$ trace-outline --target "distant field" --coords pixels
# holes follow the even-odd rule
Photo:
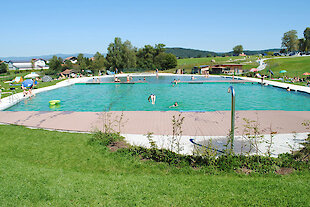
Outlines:
[[[310,57],[308,56],[306,57],[292,57],[282,58],[270,59],[266,61],[267,65],[266,70],[263,72],[267,73],[268,69],[270,69],[274,72],[275,76],[283,76],[283,74],[278,73],[282,70],[286,70],[288,72],[284,74],[290,77],[298,76],[301,77],[307,77],[303,75],[302,74],[306,72],[310,72]]]
[[[265,175],[245,175],[234,173],[208,172],[207,168],[195,169],[189,167],[179,168],[163,163],[156,163],[151,161],[141,160],[122,153],[112,153],[106,148],[96,145],[89,145],[88,141],[92,135],[84,134],[64,133],[30,129],[18,126],[0,126],[0,206],[212,206],[307,206],[310,202],[309,192],[310,184],[310,176],[309,171],[299,172],[284,176],[271,174]]]

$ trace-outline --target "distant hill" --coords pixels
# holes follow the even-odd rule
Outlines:
[[[181,58],[204,57],[214,56],[218,54],[217,53],[209,51],[205,51],[193,49],[179,48],[166,48],[166,53],[170,53],[175,55],[177,57]]]
[[[198,50],[194,49],[180,48],[166,48],[166,53],[170,53],[180,58],[190,58],[205,57],[216,56],[229,55],[233,55],[233,51],[227,52],[221,52],[215,53],[217,52]],[[253,55],[262,54],[268,52],[278,52],[281,50],[279,49],[268,49],[264,50],[245,50],[244,53],[248,55]]]
[[[265,50],[244,50],[244,53],[247,55],[252,55],[263,54],[269,52],[274,52],[272,53],[280,52],[281,49],[267,49]],[[226,54],[233,55],[233,51],[226,53],[218,53],[221,54]]]
[[[7,61],[11,60],[12,61],[30,61],[32,59],[37,58],[41,58],[47,60],[51,59],[54,55],[58,57],[60,57],[64,59],[64,58],[72,56],[76,56],[80,53],[77,53],[73,54],[58,54],[48,55],[36,56],[20,57],[0,57],[0,60]],[[85,52],[84,57],[88,57],[89,58],[94,56],[94,54],[88,54],[86,53]]]

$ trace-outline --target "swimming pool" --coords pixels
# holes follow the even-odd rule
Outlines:
[[[160,76],[158,80],[155,76],[147,77],[145,81],[149,82],[145,84],[86,84],[82,85],[78,84],[40,93],[35,97],[23,101],[6,110],[9,111],[90,111],[94,112],[105,111],[167,111],[171,110],[184,111],[217,111],[230,110],[230,106],[231,94],[227,93],[228,86],[233,85],[236,92],[236,110],[274,110],[297,111],[310,111],[310,95],[293,91],[289,92],[283,89],[270,86],[262,86],[256,83],[232,83],[212,82],[201,84],[179,84],[174,87],[171,83],[176,76]],[[150,94],[156,94],[156,104],[152,105],[147,99]],[[50,106],[49,101],[54,99],[61,100],[61,105]],[[188,81],[191,76],[177,76],[181,81]],[[179,106],[175,108],[169,108],[174,102],[178,102]],[[143,78],[143,76],[138,76],[133,80],[138,80]],[[201,80],[206,80],[201,76],[196,76]],[[123,81],[125,81],[127,77],[122,77]],[[222,78],[212,79],[215,80],[221,80]],[[100,80],[110,82],[107,80]]]

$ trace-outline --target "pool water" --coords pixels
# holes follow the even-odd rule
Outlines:
[[[288,91],[270,86],[262,86],[256,83],[218,83],[192,84],[179,84],[175,86],[171,84],[160,84],[156,83],[150,84],[92,84],[80,85],[78,84],[49,91],[40,93],[30,99],[25,100],[6,110],[9,111],[91,111],[95,112],[104,111],[167,111],[171,110],[184,111],[217,111],[230,110],[231,104],[231,95],[227,91],[228,87],[232,85],[236,93],[236,110],[275,110],[298,111],[310,111],[310,95],[293,91]],[[156,104],[152,105],[148,100],[150,94],[156,94]],[[61,104],[53,106],[48,105],[50,100],[61,100]],[[174,108],[169,108],[174,102],[178,102],[179,106]]]

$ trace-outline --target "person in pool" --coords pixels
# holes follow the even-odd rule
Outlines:
[[[176,102],[172,105],[168,107],[171,108],[179,106],[178,105],[178,103]]]
[[[156,95],[155,94],[151,94],[148,98],[149,103],[151,99],[152,104],[155,104],[156,99]]]

